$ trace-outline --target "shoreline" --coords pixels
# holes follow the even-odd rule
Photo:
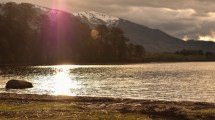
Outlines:
[[[192,101],[172,101],[160,100],[146,99],[142,99],[124,98],[110,97],[106,97],[82,96],[73,96],[61,95],[57,95],[39,94],[28,94],[10,93],[0,93],[0,100],[21,100],[38,101],[48,101],[59,102],[66,101],[70,102],[75,101],[80,102],[84,101],[87,102],[87,100],[90,100],[91,102],[96,101],[94,102],[100,101],[104,101],[121,102],[125,101],[140,102],[148,102],[157,103],[161,102],[166,103],[190,103],[203,104],[207,104],[214,105],[215,107],[215,103],[211,102]]]
[[[130,117],[135,119],[138,118],[144,118],[148,120],[158,119],[163,120],[163,119],[168,120],[174,119],[175,120],[180,119],[196,120],[200,120],[204,119],[211,120],[215,119],[215,103],[195,102],[184,102],[186,101],[181,102],[161,101],[152,100],[126,99],[116,98],[94,97],[58,96],[43,95],[23,94],[4,93],[0,93],[0,118],[4,118],[17,119],[24,118],[26,115],[28,119],[46,119],[47,115],[43,114],[44,109],[48,109],[47,113],[54,113],[47,118],[51,119],[64,118],[65,116],[73,118],[72,113],[78,111],[76,119],[82,119],[83,115],[85,119],[88,116],[89,119],[97,119],[103,116],[105,120],[111,116],[114,118],[119,117],[119,119],[124,119],[124,117],[128,118]],[[12,110],[5,107],[2,108],[2,106],[7,106],[13,108]],[[34,115],[40,110],[41,115]],[[67,115],[58,115],[62,113],[63,114],[71,113]],[[11,115],[15,112],[19,112],[14,115]],[[25,108],[24,110],[20,107],[24,106]],[[14,110],[14,107],[18,107],[19,108]],[[36,106],[40,106],[39,108]],[[67,108],[66,110],[63,108]]]
[[[104,62],[83,63],[65,63],[59,64],[61,63],[55,64],[0,64],[0,67],[9,67],[7,66],[12,67],[27,66],[51,66],[66,65],[125,65],[140,64],[146,64],[161,63],[193,63],[191,62],[198,63],[207,63],[207,62],[211,63],[215,62],[215,60],[213,61],[153,61],[137,62],[106,62],[102,63]]]

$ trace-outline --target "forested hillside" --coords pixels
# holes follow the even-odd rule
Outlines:
[[[0,4],[0,64],[58,64],[62,63],[99,62],[118,62],[137,61],[142,60],[144,53],[144,49],[142,46],[136,45],[129,43],[129,39],[125,37],[123,31],[119,29],[114,27],[110,28],[102,25],[92,29],[86,24],[82,22],[74,16],[68,13],[62,11],[54,10],[42,10],[36,6],[30,4],[24,3],[20,4],[12,3]]]

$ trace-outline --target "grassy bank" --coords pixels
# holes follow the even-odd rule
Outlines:
[[[180,102],[173,102],[155,101],[143,100],[121,99],[108,98],[82,97],[54,96],[38,95],[28,95],[6,94],[0,94],[0,116],[1,120],[5,120],[12,119],[10,120],[29,119],[44,119],[48,120],[73,119],[80,119],[85,120],[89,119],[98,120],[110,119],[127,120],[137,119],[142,120],[181,120],[185,119],[192,120],[215,120],[215,104],[209,103]]]

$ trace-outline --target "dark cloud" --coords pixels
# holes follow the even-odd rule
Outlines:
[[[202,36],[207,36],[212,37],[215,30],[215,0],[0,0],[2,2],[14,1],[17,2],[27,2],[43,6],[65,10],[71,12],[88,11],[88,10],[100,12],[119,17],[144,25],[154,28],[160,29],[174,36],[181,38],[198,39]]]

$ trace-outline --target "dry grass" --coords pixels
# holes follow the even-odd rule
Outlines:
[[[154,120],[202,120],[215,120],[215,104],[209,103],[180,102],[151,101],[143,100],[121,99],[107,98],[85,97],[71,97],[65,96],[29,95],[5,94],[0,94],[0,120],[18,120],[29,119],[36,120],[40,119],[51,120],[85,120]]]

